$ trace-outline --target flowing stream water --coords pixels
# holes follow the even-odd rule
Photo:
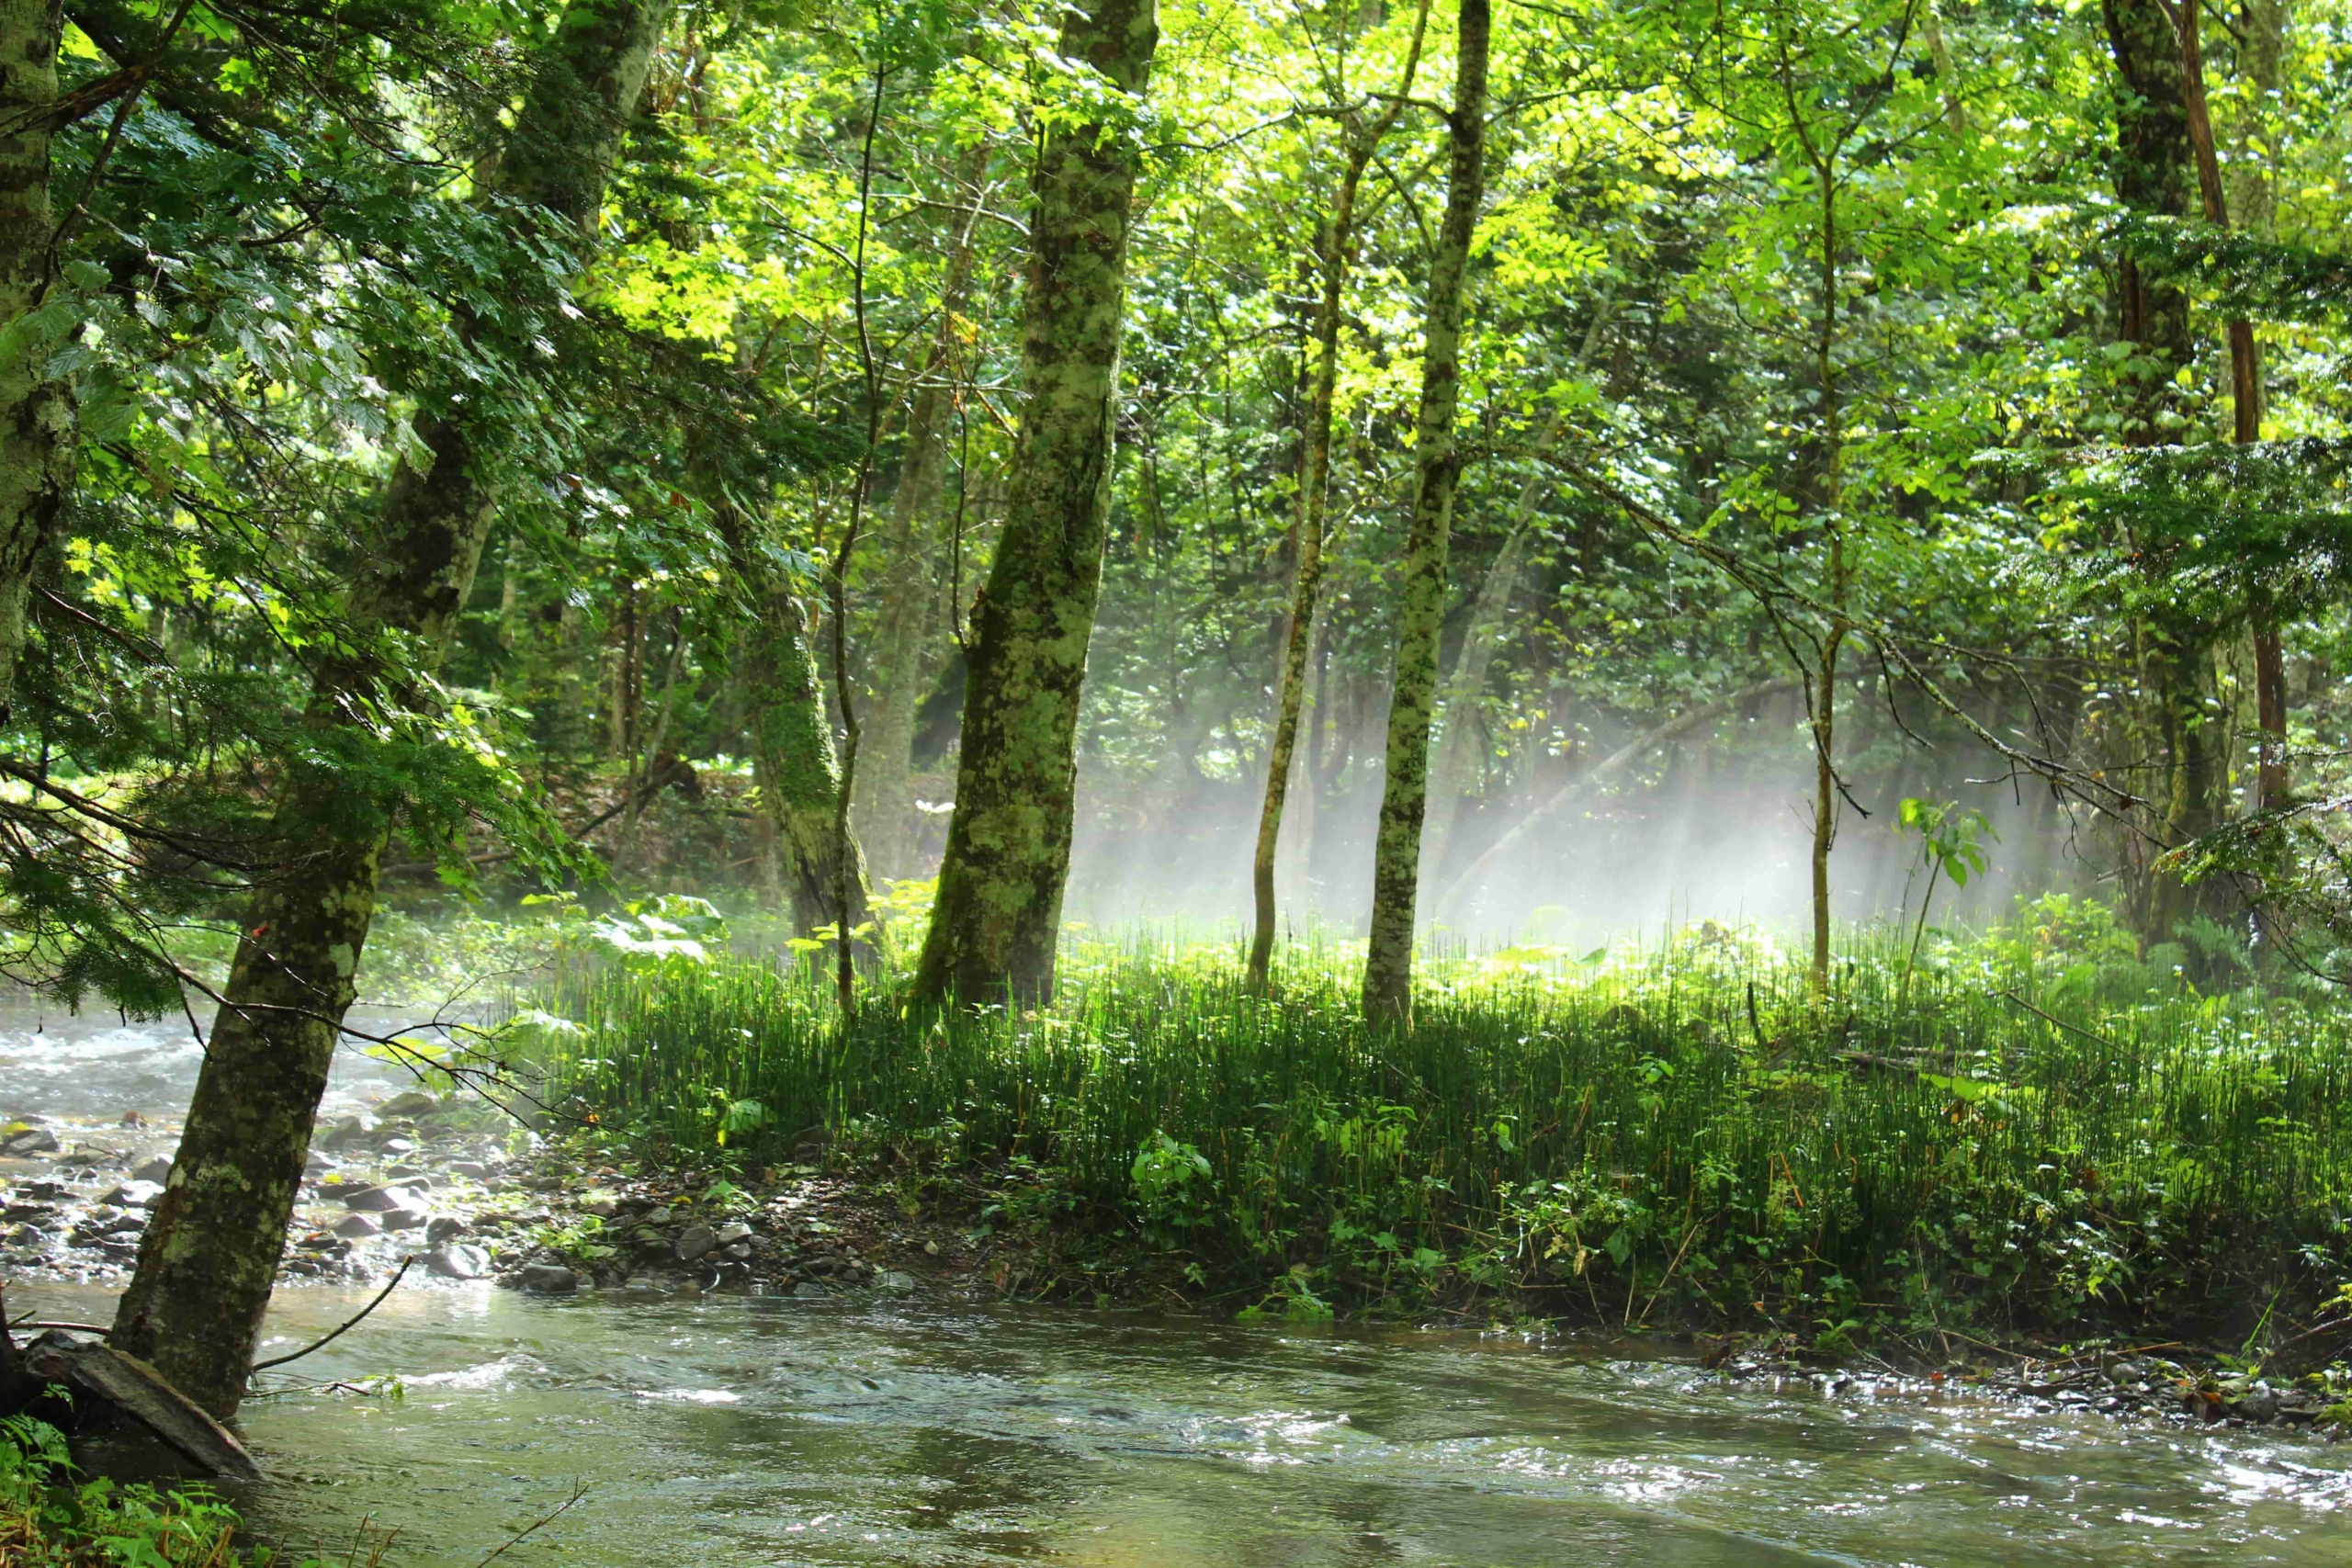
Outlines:
[[[1604,1351],[1455,1333],[1238,1325],[1146,1314],[838,1296],[826,1300],[611,1292],[561,1300],[411,1278],[362,1326],[299,1365],[314,1381],[396,1376],[397,1397],[306,1388],[253,1400],[241,1426],[275,1479],[243,1500],[262,1538],[299,1547],[350,1542],[367,1519],[399,1532],[388,1563],[470,1567],[584,1486],[576,1504],[503,1555],[504,1564],[1149,1564],[1181,1568],[1317,1568],[1326,1564],[1999,1564],[2227,1562],[2352,1564],[2352,1449],[2275,1429],[2195,1429],[1889,1385],[1730,1385],[1659,1349]],[[56,1024],[0,1036],[0,1112],[175,1114],[201,1055],[186,1031]],[[297,1286],[277,1292],[266,1355],[306,1342],[358,1311],[368,1292]],[[116,1288],[23,1280],[9,1289],[11,1313],[107,1322]],[[330,1095],[356,1104],[397,1084],[354,1056]]]
[[[582,1500],[501,1560],[591,1564],[987,1564],[1025,1562],[1169,1565],[1587,1564],[2352,1562],[2352,1450],[2269,1430],[2193,1431],[1952,1395],[1724,1385],[1691,1366],[1453,1334],[1262,1327],[1121,1313],[737,1297],[537,1299],[474,1285],[401,1289],[359,1329],[302,1364],[317,1379],[397,1373],[400,1397],[302,1391],[250,1403],[242,1426],[276,1480],[246,1499],[261,1533],[293,1545],[349,1540],[364,1517],[400,1530],[391,1562],[470,1565],[584,1484]],[[357,1309],[364,1292],[282,1291],[271,1327],[277,1347],[314,1336]],[[103,1310],[95,1291],[51,1286],[27,1298],[46,1311]]]

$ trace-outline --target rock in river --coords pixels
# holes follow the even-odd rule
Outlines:
[[[163,1187],[151,1181],[134,1179],[116,1186],[102,1195],[96,1201],[105,1204],[113,1204],[126,1208],[153,1209],[164,1192]]]
[[[524,1291],[548,1294],[568,1294],[578,1290],[578,1279],[571,1269],[560,1264],[535,1263],[525,1266],[520,1272],[519,1284]]]
[[[469,1280],[483,1278],[489,1272],[490,1258],[486,1250],[479,1247],[459,1243],[447,1243],[434,1248],[424,1258],[430,1273],[455,1280]],[[562,1292],[577,1288],[568,1269],[554,1269],[552,1266],[535,1265],[526,1268],[524,1282],[526,1289]],[[548,1269],[563,1274],[567,1282],[560,1286],[532,1283],[534,1270]]]
[[[355,1213],[345,1217],[331,1227],[334,1235],[346,1237],[364,1237],[378,1235],[382,1227],[366,1214]]]
[[[368,1188],[343,1195],[342,1200],[347,1208],[356,1212],[382,1213],[397,1209],[422,1211],[423,1200],[414,1188],[395,1185]]]
[[[430,1217],[422,1208],[395,1207],[380,1212],[380,1222],[385,1231],[401,1231],[427,1226]]]
[[[61,1146],[55,1135],[43,1126],[22,1126],[0,1137],[0,1153],[11,1156],[21,1156],[57,1150]]]
[[[718,1235],[707,1224],[696,1223],[688,1226],[678,1238],[675,1247],[675,1255],[681,1263],[692,1263],[701,1258],[718,1244]]]
[[[435,1247],[467,1232],[468,1226],[464,1220],[450,1214],[433,1217],[427,1227],[427,1242]]]
[[[159,1154],[136,1166],[130,1174],[133,1180],[161,1185],[166,1182],[172,1167],[171,1156]]]

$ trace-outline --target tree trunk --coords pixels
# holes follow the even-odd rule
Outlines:
[[[1012,465],[1006,513],[988,581],[973,615],[956,797],[914,994],[924,1002],[1006,993],[1023,1002],[1049,998],[1073,827],[1078,705],[1100,584],[1108,516],[1136,143],[1128,127],[1090,123],[1049,130],[1039,152],[1025,288],[1023,384],[1026,400]],[[1156,0],[1101,0],[1090,12],[1066,12],[1058,51],[1091,64],[1122,92],[1142,97],[1158,39]]]
[[[1297,557],[1278,687],[1275,722],[1253,863],[1254,931],[1246,981],[1251,989],[1262,991],[1267,984],[1276,922],[1275,869],[1281,829],[1294,770],[1293,759],[1306,705],[1306,676],[1312,656],[1321,577],[1337,377],[1338,341],[1347,278],[1355,246],[1355,207],[1363,174],[1405,104],[1417,73],[1430,6],[1422,0],[1399,91],[1384,113],[1367,126],[1350,121],[1347,158],[1321,245],[1322,288],[1313,324],[1315,361],[1306,413],[1296,530]]]
[[[238,1407],[303,1169],[311,1127],[376,904],[379,871],[396,803],[362,796],[345,769],[299,757],[286,762],[275,829],[282,844],[306,847],[254,893],[169,1181],[141,1242],[135,1276],[119,1305],[111,1343],[149,1361],[207,1409],[224,1417]],[[414,642],[433,663],[448,649],[471,587],[496,502],[490,469],[502,433],[453,399],[448,413],[420,418],[417,431],[434,460],[422,473],[403,461],[388,485],[375,541],[356,579],[350,606],[356,652],[319,671],[307,719],[313,754],[328,757],[366,744],[356,715],[402,673],[371,652],[389,637]],[[650,65],[666,9],[659,0],[577,0],[546,45],[495,180],[499,191],[521,206],[541,208],[587,239]]]
[[[1480,748],[1477,714],[1493,657],[1501,643],[1510,600],[1516,590],[1529,526],[1524,515],[1491,565],[1481,586],[1439,711],[1442,717],[1430,779],[1421,870],[1423,877],[1434,886],[1463,807],[1476,782]]]
[[[35,560],[72,488],[77,462],[74,405],[68,387],[47,377],[48,345],[36,335],[0,359],[0,722],[9,714],[16,665],[26,638],[28,594]],[[14,328],[40,304],[48,286],[52,224],[50,188],[60,16],[52,0],[0,0],[0,333]]]
[[[1434,698],[1452,508],[1461,464],[1454,429],[1459,393],[1459,344],[1468,254],[1481,197],[1490,12],[1488,0],[1462,0],[1458,32],[1457,85],[1449,120],[1450,168],[1446,206],[1431,264],[1423,378],[1416,431],[1417,488],[1400,576],[1399,632],[1387,732],[1385,785],[1377,831],[1370,935],[1362,1006],[1368,1023],[1409,1022],[1420,840],[1425,808],[1430,725]]]
[[[2199,200],[2181,39],[2162,0],[2105,0],[2103,12],[2117,73],[2128,91],[2118,98],[2117,197],[2132,211],[2186,218]],[[2161,847],[2175,846],[2218,825],[2222,769],[2209,703],[2214,637],[2213,628],[2186,614],[2154,611],[2141,626],[2142,671],[2153,738],[2165,757],[2159,817],[2152,829]],[[2119,288],[2122,334],[2150,364],[2135,389],[2125,441],[2134,446],[2154,445],[2170,438],[2164,422],[2181,413],[2174,371],[2194,358],[2188,300],[2181,288],[2144,277],[2128,250],[2120,257]],[[2149,870],[2133,902],[2146,910],[2150,937],[2163,941],[2197,902],[2178,879]]]
[[[2250,615],[2256,694],[2256,727],[2259,734],[2256,807],[2264,810],[2285,804],[2290,786],[2285,759],[2286,728],[2283,660],[2276,613],[2267,591],[2257,584],[2251,592]],[[2206,96],[2199,6],[2183,4],[2177,14],[2184,100],[2204,216],[2213,227],[2225,231],[2231,226],[2227,200]],[[2225,328],[2232,363],[2233,440],[2242,446],[2258,443],[2264,399],[2258,349],[2250,321],[2232,320]],[[2276,39],[2253,50],[2260,72],[2266,55],[2273,86],[2278,70]],[[2255,188],[2267,191],[2257,176]]]
[[[841,840],[836,821],[840,775],[832,732],[803,602],[763,558],[740,514],[722,501],[713,504],[715,518],[749,609],[739,658],[748,683],[754,773],[766,818],[774,825],[779,874],[789,891],[796,931],[804,937],[840,919]],[[848,840],[850,903],[845,928],[854,931],[868,916],[868,880],[858,841],[854,834]]]
[[[944,538],[941,508],[956,399],[946,381],[956,374],[960,314],[968,288],[987,153],[984,145],[967,156],[962,183],[973,188],[974,211],[956,213],[940,300],[940,322],[909,407],[905,453],[882,549],[884,578],[867,671],[872,695],[862,715],[864,734],[853,791],[853,809],[869,866],[882,877],[910,877],[916,872],[911,754],[917,710],[927,690],[933,642],[942,623]]]
[[[1810,728],[1816,760],[1810,859],[1810,901],[1812,923],[1811,989],[1816,1001],[1826,996],[1831,959],[1832,919],[1829,867],[1838,823],[1838,793],[1835,760],[1835,712],[1838,670],[1846,628],[1836,625],[1824,640],[1810,705],[1812,711]],[[1842,540],[1835,540],[1832,550],[1842,558]],[[1842,596],[1832,605],[1833,613],[1843,611]]]

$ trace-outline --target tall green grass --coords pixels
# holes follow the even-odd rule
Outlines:
[[[1063,1250],[1074,1279],[1172,1275],[1181,1289],[1315,1312],[1327,1303],[1506,1296],[1521,1305],[1628,1323],[1661,1308],[1717,1322],[1795,1321],[1832,1342],[1878,1324],[2201,1323],[2225,1327],[2246,1291],[2325,1292],[2343,1275],[2342,1201],[2352,1183],[2352,1018],[2335,1008],[2248,992],[2213,997],[2143,965],[2063,902],[2059,918],[1946,944],[1911,974],[1897,933],[1857,933],[1825,1004],[1807,997],[1803,965],[1759,936],[1704,925],[1657,946],[1583,958],[1536,948],[1427,964],[1411,1029],[1371,1033],[1355,1016],[1359,948],[1310,942],[1283,953],[1271,998],[1247,994],[1232,946],[1077,943],[1051,1009],[921,1016],[885,990],[846,1031],[794,961],[571,970],[549,1000],[580,1029],[551,1037],[548,1065],[560,1089],[616,1122],[689,1149],[763,1138],[781,1149],[810,1128],[910,1160],[999,1172],[1010,1206],[1086,1243]]]

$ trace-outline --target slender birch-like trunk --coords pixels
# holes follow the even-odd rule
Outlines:
[[[1024,299],[1023,386],[1026,398],[1011,470],[1004,520],[986,586],[974,610],[956,802],[914,994],[926,1002],[1006,995],[1023,1003],[1050,997],[1073,827],[1078,704],[1100,586],[1109,509],[1131,204],[1139,147],[1134,127],[1117,122],[1053,127],[1039,150]],[[1066,11],[1058,52],[1090,64],[1123,94],[1142,98],[1159,38],[1155,0],[1101,0],[1087,12]]]
[[[973,209],[956,214],[946,259],[938,326],[909,404],[905,452],[883,545],[884,578],[866,677],[872,694],[862,716],[864,738],[853,790],[853,811],[868,863],[876,875],[909,877],[916,871],[910,756],[918,708],[927,690],[933,644],[944,621],[945,525],[942,506],[956,398],[951,385],[960,354],[960,315],[969,288],[980,187],[987,173],[984,146],[966,159],[962,183],[975,190]]]
[[[1468,254],[1482,196],[1490,19],[1489,0],[1462,0],[1458,33],[1457,81],[1449,122],[1450,161],[1447,201],[1431,264],[1421,393],[1416,428],[1417,488],[1399,581],[1399,632],[1387,732],[1385,784],[1376,842],[1370,936],[1362,1006],[1368,1023],[1409,1022],[1420,840],[1425,808],[1430,723],[1434,701],[1452,506],[1462,464],[1454,429],[1459,393],[1459,347]]]
[[[1502,642],[1506,613],[1518,583],[1530,526],[1522,510],[1521,520],[1506,540],[1484,579],[1438,711],[1442,723],[1431,768],[1421,866],[1423,883],[1434,886],[1474,779],[1479,750],[1476,717],[1494,655]]]
[[[1364,172],[1404,107],[1418,71],[1429,11],[1428,0],[1421,0],[1399,89],[1382,114],[1367,124],[1350,123],[1346,161],[1321,242],[1322,287],[1313,326],[1315,362],[1306,416],[1305,446],[1297,509],[1297,553],[1261,814],[1253,858],[1254,931],[1246,984],[1261,992],[1267,984],[1277,919],[1275,867],[1297,739],[1306,711],[1306,677],[1312,657],[1324,552],[1339,337],[1346,284],[1355,248],[1355,209]]]
[[[396,804],[363,795],[344,768],[299,757],[288,760],[277,799],[276,833],[290,857],[253,896],[171,1175],[141,1245],[136,1273],[117,1311],[112,1344],[149,1360],[206,1409],[225,1417],[239,1405],[304,1167],[312,1124],[376,906],[379,867]],[[354,652],[319,670],[307,720],[316,755],[331,758],[366,743],[356,728],[376,694],[402,677],[373,652],[390,637],[409,640],[435,661],[448,649],[473,581],[497,501],[491,469],[503,432],[457,400],[417,422],[430,467],[398,466],[350,598]],[[497,195],[551,215],[587,240],[647,78],[666,12],[662,0],[575,0],[545,46],[496,175]]]
[[[27,635],[28,603],[34,564],[73,485],[77,458],[76,414],[69,388],[46,375],[47,347],[29,340],[0,348],[0,721],[10,711],[15,669]],[[49,284],[50,246],[54,231],[50,193],[61,17],[54,0],[0,0],[0,334],[17,326],[39,305]]]

